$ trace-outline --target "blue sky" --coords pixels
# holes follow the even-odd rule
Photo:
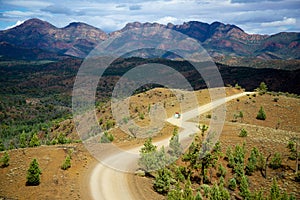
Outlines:
[[[32,18],[39,18],[47,21],[58,27],[63,27],[67,25],[71,22],[78,21],[87,23],[108,32],[120,29],[130,22],[138,21],[143,22],[156,22],[164,24],[170,22],[174,24],[181,24],[188,21],[198,21],[210,23],[217,21],[230,24],[235,24],[244,30],[249,33],[270,34],[286,31],[293,31],[300,32],[300,0],[192,0],[129,0],[125,1],[119,0],[114,0],[110,1],[104,0],[26,0],[0,0],[0,31],[21,23],[25,20]]]

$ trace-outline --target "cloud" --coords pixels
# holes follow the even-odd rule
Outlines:
[[[260,3],[264,1],[277,2],[282,1],[284,0],[231,0],[231,3],[253,3],[260,2]]]
[[[0,30],[6,27],[14,24],[18,21],[22,21],[29,18],[39,18],[47,21],[58,27],[63,27],[74,21],[84,22],[102,29],[108,32],[123,28],[127,23],[135,21],[146,22],[158,22],[164,24],[170,22],[174,24],[180,24],[186,21],[199,21],[209,23],[216,21],[237,25],[247,32],[254,33],[272,34],[276,31],[284,29],[288,31],[300,31],[299,0],[227,0],[223,1],[217,0],[113,0],[109,1],[105,0],[40,0],[0,0],[1,4],[0,19]]]
[[[67,8],[62,6],[57,6],[52,5],[48,6],[44,8],[41,9],[41,11],[50,12],[48,13],[57,14],[71,14],[72,12],[71,10]]]
[[[165,25],[169,23],[176,24],[179,22],[180,23],[178,19],[174,17],[168,16],[161,18],[158,20],[157,21],[158,23],[165,24]]]
[[[294,18],[290,18],[284,17],[283,20],[277,21],[273,21],[271,22],[261,23],[262,28],[263,27],[270,27],[285,26],[297,24],[296,23],[297,20]]]
[[[6,4],[20,7],[33,8],[37,8],[44,7],[52,4],[48,1],[44,1],[28,0],[3,0],[3,2],[0,2]]]
[[[131,5],[130,7],[129,5],[129,10],[141,10],[142,6],[140,5]]]
[[[11,26],[6,27],[5,30],[8,29],[10,29],[20,25],[24,23],[24,21],[17,20],[19,21],[15,22],[17,23]]]

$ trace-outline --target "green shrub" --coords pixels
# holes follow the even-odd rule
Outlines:
[[[219,164],[217,175],[219,177],[225,177],[225,176],[227,172],[225,166],[224,168],[222,164]]]
[[[196,197],[195,195],[195,200],[202,200],[203,198],[200,192],[197,192]]]
[[[237,185],[236,179],[235,178],[231,178],[228,183],[228,187],[229,189],[234,191],[236,189]]]
[[[243,127],[240,132],[239,137],[246,137],[247,136],[247,132]]]
[[[275,153],[273,158],[272,158],[270,163],[269,165],[272,169],[276,169],[280,168],[282,164],[282,160],[281,155],[280,153]]]
[[[26,135],[24,131],[20,134],[19,138],[20,148],[23,148],[27,147]]]
[[[281,195],[280,194],[280,190],[278,184],[277,186],[277,182],[276,179],[273,179],[273,181],[270,191],[270,196],[269,194],[270,199],[274,200],[279,199]]]
[[[29,143],[29,147],[36,147],[41,145],[40,141],[36,133],[34,134],[33,135]]]
[[[1,138],[0,139],[0,151],[4,151],[5,149],[5,147]]]
[[[5,151],[3,155],[0,160],[2,163],[2,167],[6,167],[9,166],[9,162],[10,158],[8,153]]]
[[[26,184],[29,185],[39,185],[40,183],[40,177],[41,171],[39,167],[39,164],[36,159],[33,159],[31,163],[30,164],[29,168],[27,172],[27,180]]]
[[[154,186],[153,186],[155,190],[156,191],[161,194],[167,194],[170,188],[171,182],[171,172],[166,168],[162,168],[164,169],[159,170],[154,182]]]
[[[261,120],[265,120],[266,118],[266,114],[263,107],[261,105],[261,107],[257,115],[256,119]]]
[[[67,155],[61,167],[61,169],[66,170],[71,167],[71,159],[70,155]]]
[[[251,197],[251,193],[248,187],[249,187],[247,178],[244,174],[241,178],[240,188],[239,186],[240,191],[239,194],[245,199],[250,199]]]
[[[109,143],[113,141],[114,140],[114,136],[111,134],[109,134],[106,130],[102,136],[101,135],[100,143]]]

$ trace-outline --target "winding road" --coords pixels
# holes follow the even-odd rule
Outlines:
[[[97,164],[93,171],[92,171],[89,184],[90,184],[90,191],[91,195],[94,200],[131,200],[136,199],[132,194],[129,188],[127,180],[127,175],[126,171],[133,171],[138,168],[137,163],[139,156],[139,150],[142,146],[125,151],[112,153],[111,153],[109,157],[105,158],[104,162]],[[168,118],[166,121],[183,129],[179,134],[180,138],[180,142],[186,139],[192,134],[199,131],[196,123],[188,122],[188,120],[192,119],[200,115],[218,107],[227,102],[240,97],[244,96],[248,94],[252,94],[252,92],[244,92],[219,99],[207,104],[203,105],[184,113],[182,113],[182,117],[179,119],[173,118]],[[167,138],[153,143],[159,147],[164,146],[168,146],[170,138]],[[112,167],[107,166],[102,163],[111,163],[115,166],[122,166],[121,169],[117,170]],[[131,155],[130,157],[126,156],[129,154]]]

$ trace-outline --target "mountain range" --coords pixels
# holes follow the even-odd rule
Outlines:
[[[26,21],[20,25],[10,29],[0,31],[0,54],[2,57],[27,59],[31,60],[48,59],[57,59],[71,56],[74,57],[84,58],[98,43],[109,38],[117,35],[127,30],[140,27],[153,27],[160,26],[180,32],[198,40],[202,45],[216,61],[227,64],[236,65],[253,61],[288,60],[300,59],[300,32],[282,32],[277,34],[271,35],[248,34],[235,25],[225,24],[219,22],[215,22],[211,24],[195,21],[186,22],[181,25],[175,25],[170,23],[166,25],[155,23],[143,23],[137,22],[129,23],[122,29],[108,34],[100,29],[84,23],[78,22],[74,22],[63,28],[58,28],[48,22],[34,18]]]

